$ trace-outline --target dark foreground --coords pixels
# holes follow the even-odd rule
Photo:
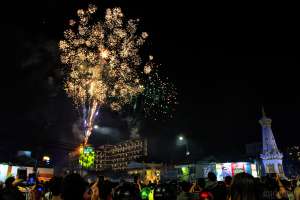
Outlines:
[[[232,178],[227,176],[224,181],[217,181],[215,174],[209,173],[207,179],[199,179],[195,182],[191,183],[183,181],[167,181],[169,182],[143,184],[138,177],[134,177],[134,182],[127,182],[122,180],[119,182],[113,182],[100,175],[96,181],[86,181],[78,174],[70,174],[64,177],[54,177],[48,182],[37,182],[31,185],[27,182],[23,182],[12,177],[8,178],[4,183],[0,185],[0,199],[3,200],[76,200],[139,200],[143,199],[156,200],[194,200],[198,199],[205,200],[274,200],[278,199],[289,200],[300,200],[300,182],[299,178],[292,180],[282,180],[278,177],[273,177],[269,176],[260,178],[254,178],[250,175],[246,173],[241,173],[236,175]]]

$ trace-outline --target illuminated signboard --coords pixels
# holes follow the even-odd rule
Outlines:
[[[257,165],[246,162],[239,162],[235,163],[217,163],[216,166],[217,179],[220,181],[225,180],[223,179],[227,176],[233,176],[239,173],[245,172],[251,174],[255,177],[257,177],[257,173],[256,166]]]
[[[223,180],[224,178],[224,177],[228,176],[232,176],[233,172],[232,171],[232,163],[218,163],[220,164],[216,164],[217,179],[219,180]]]
[[[245,172],[245,170],[244,163],[232,163],[232,168],[233,172],[232,175],[234,175],[240,173]]]
[[[93,166],[95,159],[95,153],[92,147],[87,146],[85,147],[80,147],[80,151],[79,162],[82,167],[87,168],[91,168],[89,167]]]

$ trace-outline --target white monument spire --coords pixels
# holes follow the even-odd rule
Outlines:
[[[276,173],[280,175],[280,176],[284,176],[284,173],[282,164],[282,160],[283,156],[281,152],[278,149],[272,130],[271,126],[272,120],[266,116],[266,114],[264,110],[264,108],[262,108],[262,117],[259,121],[262,127],[262,142],[263,146],[262,153],[260,156],[262,160],[264,166],[264,170],[266,174],[272,173]]]

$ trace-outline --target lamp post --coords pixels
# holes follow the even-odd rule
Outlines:
[[[44,155],[42,159],[44,163],[45,164],[47,165],[45,166],[49,166],[50,162],[50,157],[45,155],[45,157]]]
[[[186,153],[185,151],[187,157],[188,155],[189,157],[190,153],[188,145],[188,142],[186,138],[182,136],[179,136],[178,138],[179,142],[184,143],[186,148]]]

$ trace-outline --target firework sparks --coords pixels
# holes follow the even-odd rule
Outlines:
[[[139,80],[140,76],[139,70],[143,60],[139,54],[139,50],[148,36],[147,32],[137,33],[137,28],[138,20],[130,20],[126,21],[120,8],[107,9],[104,21],[93,22],[92,16],[97,10],[96,6],[90,5],[87,10],[80,9],[76,12],[80,20],[69,20],[69,27],[64,33],[64,39],[59,42],[59,46],[61,54],[61,62],[67,66],[68,75],[65,85],[65,89],[67,93],[74,101],[78,107],[83,107],[83,118],[85,134],[85,139],[84,143],[87,144],[88,139],[92,132],[93,124],[96,114],[101,106],[108,106],[115,110],[120,110],[122,106],[129,103],[133,97],[142,93],[145,88]],[[151,63],[153,58],[150,55],[149,62],[145,64],[144,73],[148,74],[152,71]]]
[[[143,93],[141,95],[143,99],[143,107],[145,114],[146,117],[149,118],[156,120],[166,120],[172,118],[175,109],[175,105],[178,104],[177,99],[176,100],[177,93],[176,89],[173,84],[169,83],[167,79],[163,80],[159,76],[157,71],[153,72],[150,76],[146,77],[145,84],[145,89]]]

